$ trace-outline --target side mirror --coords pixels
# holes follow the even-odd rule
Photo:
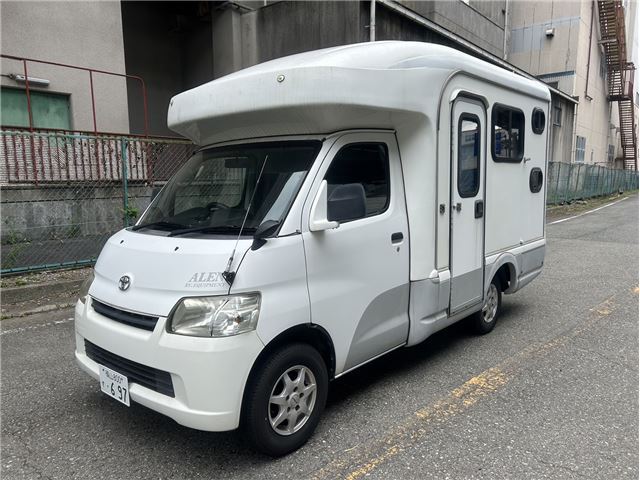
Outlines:
[[[364,188],[361,183],[350,183],[336,186],[331,193],[328,200],[328,219],[331,221],[338,221],[340,222],[362,218],[366,217],[366,198]]]
[[[272,236],[277,231],[280,226],[280,222],[273,220],[266,220],[258,226],[253,236],[253,242],[251,248],[253,250],[257,250],[266,243],[266,239]]]
[[[323,179],[319,190],[312,204],[310,215],[309,229],[313,232],[337,228],[340,224],[336,221],[329,221],[327,217],[327,181]]]

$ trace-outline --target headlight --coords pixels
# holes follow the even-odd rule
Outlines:
[[[260,307],[260,293],[250,293],[240,295],[201,297],[191,297],[182,299],[169,318],[167,325],[167,332],[183,335],[206,337],[220,337],[231,336],[255,330],[257,324]]]
[[[94,279],[94,271],[92,268],[88,276],[85,280],[81,285],[79,291],[79,300],[84,304],[86,301],[86,297],[87,299],[89,289]]]

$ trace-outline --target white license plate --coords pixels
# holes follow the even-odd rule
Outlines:
[[[109,396],[126,405],[126,406],[130,406],[129,390],[127,377],[104,366],[99,365],[100,382],[101,390]]]

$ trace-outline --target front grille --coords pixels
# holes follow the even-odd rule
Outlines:
[[[85,350],[88,357],[97,363],[109,368],[121,374],[126,376],[131,383],[135,383],[160,393],[171,397],[175,397],[171,376],[168,372],[149,367],[127,359],[107,351],[85,339]]]
[[[98,313],[113,320],[127,325],[151,331],[153,331],[159,318],[157,317],[134,313],[119,309],[102,303],[92,298],[92,308]]]

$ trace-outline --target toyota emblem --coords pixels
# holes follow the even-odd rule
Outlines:
[[[125,291],[130,287],[131,281],[130,277],[126,275],[125,275],[120,278],[118,282],[118,286],[121,291]]]

